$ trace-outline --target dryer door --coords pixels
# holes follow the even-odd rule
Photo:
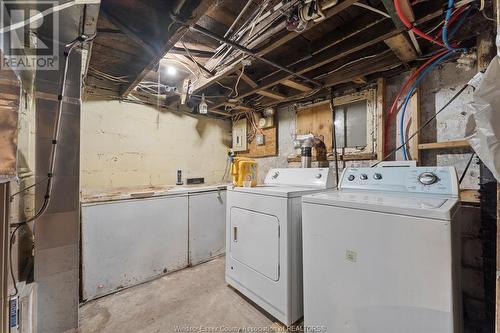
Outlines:
[[[231,210],[231,250],[230,252],[233,259],[238,261],[259,273],[274,281],[279,281],[279,244],[280,240],[279,219],[275,216],[256,212],[249,210],[233,207]]]

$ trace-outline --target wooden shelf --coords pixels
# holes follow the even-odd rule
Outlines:
[[[462,203],[464,203],[478,205],[480,204],[479,191],[477,190],[463,190],[461,191],[460,192],[460,199]]]
[[[420,150],[424,150],[443,149],[464,148],[470,148],[470,143],[466,140],[456,140],[452,141],[441,142],[429,143],[418,144],[419,149]]]

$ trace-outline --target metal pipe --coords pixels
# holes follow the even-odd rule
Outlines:
[[[224,38],[229,37],[231,36],[229,36],[233,30],[233,29],[250,6],[252,4],[253,0],[248,0],[247,2],[239,14],[233,22],[231,26],[229,28],[224,35]]]
[[[309,78],[294,71],[286,67],[276,63],[263,57],[259,55],[255,52],[249,49],[226,38],[219,36],[204,28],[198,25],[190,26],[190,29],[197,32],[226,44],[250,56],[266,63],[281,70],[314,84],[315,85],[320,87],[324,86],[319,82]]]

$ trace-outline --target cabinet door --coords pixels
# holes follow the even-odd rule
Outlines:
[[[87,300],[113,292],[119,289],[137,284],[171,271],[186,267],[188,263],[188,196],[179,196],[109,202],[82,206],[82,262],[83,298]]]
[[[226,191],[214,191],[197,194],[193,194],[189,196],[189,252],[190,264],[195,265],[206,261],[225,252],[226,195]]]

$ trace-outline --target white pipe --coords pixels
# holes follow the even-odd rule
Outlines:
[[[357,2],[353,4],[353,5],[367,9],[371,11],[379,14],[385,17],[390,18],[390,15],[382,11],[377,9],[377,8],[372,7],[363,3],[362,3]]]

